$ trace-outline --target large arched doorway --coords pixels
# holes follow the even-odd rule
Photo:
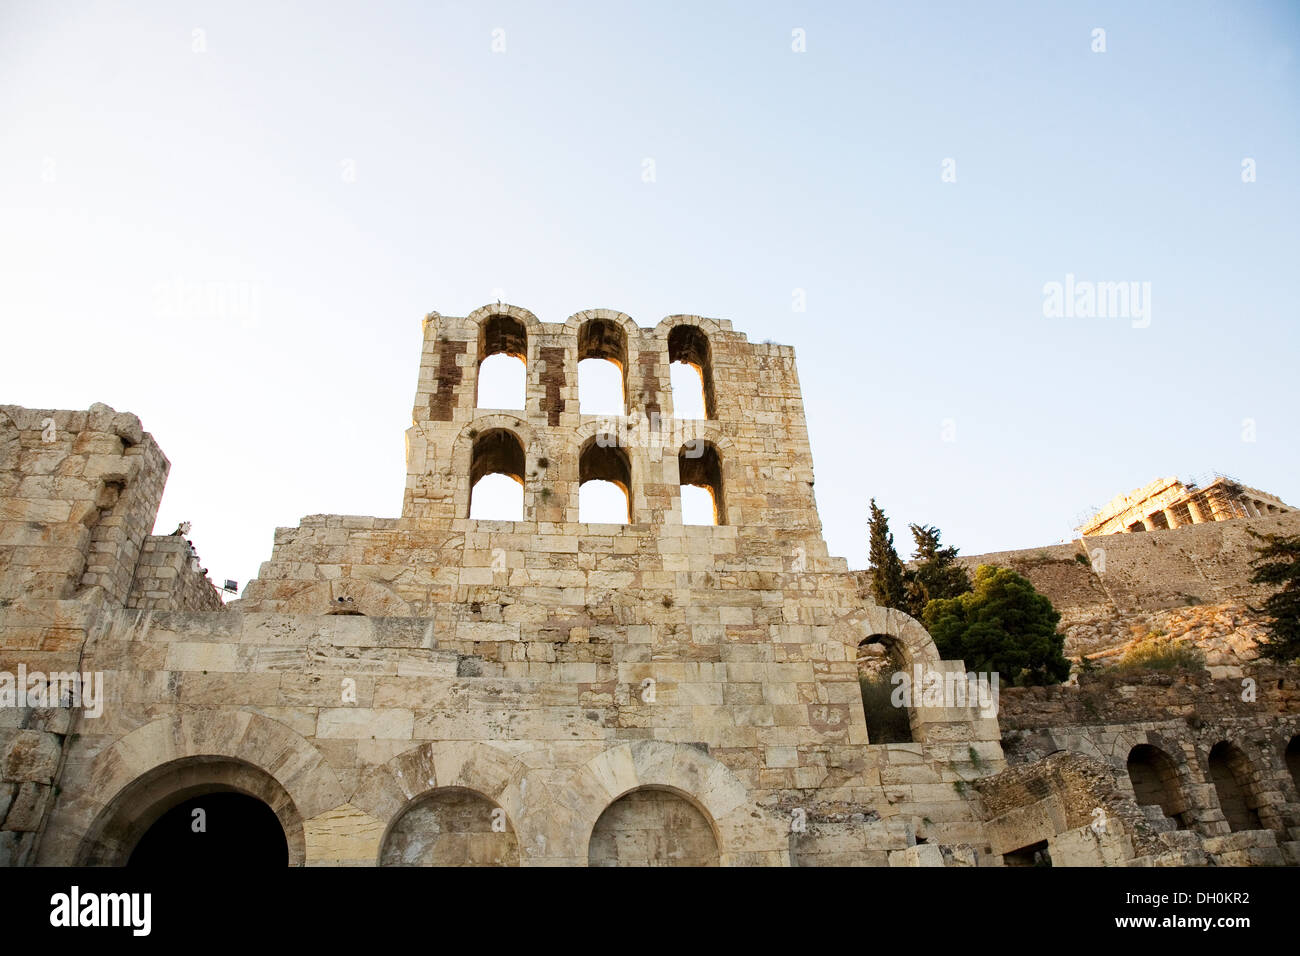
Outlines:
[[[285,789],[269,774],[251,765],[226,757],[191,757],[164,764],[136,779],[109,802],[91,827],[77,857],[79,865],[134,865],[180,869],[301,865],[306,855],[301,816]]]
[[[668,790],[643,788],[632,791],[610,804],[596,822],[589,842],[588,861],[589,866],[719,866],[719,848],[713,828],[706,816],[695,805],[676,793]]]
[[[520,862],[517,840],[507,814],[495,803],[476,791],[462,788],[441,788],[416,799],[395,820],[385,837],[380,856],[380,866],[516,866]]]
[[[164,812],[145,832],[130,853],[128,865],[163,869],[192,868],[234,868],[251,869],[281,867],[288,865],[288,841],[277,817],[268,805],[255,797],[233,791],[214,791],[187,799]]]

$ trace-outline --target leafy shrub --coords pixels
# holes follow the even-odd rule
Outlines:
[[[1063,655],[1064,637],[1056,631],[1060,616],[1047,597],[1037,592],[1030,581],[1011,569],[982,565],[975,571],[974,590],[955,598],[929,601],[922,617],[944,659],[962,659],[970,672],[997,671],[1003,683],[1025,686],[1061,683],[1069,674],[1070,665]]]
[[[1176,641],[1153,632],[1146,638],[1132,645],[1116,664],[1114,669],[1127,672],[1147,670],[1200,672],[1205,670],[1205,659],[1200,649],[1190,644]]]

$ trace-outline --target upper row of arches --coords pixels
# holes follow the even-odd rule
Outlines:
[[[630,354],[627,325],[613,317],[592,316],[577,326],[579,413],[595,415],[625,415],[628,411]],[[529,328],[524,320],[512,312],[492,312],[478,321],[476,408],[525,409],[526,399]],[[711,344],[708,333],[697,324],[682,322],[669,327],[667,338],[674,417],[686,419],[717,419]]]

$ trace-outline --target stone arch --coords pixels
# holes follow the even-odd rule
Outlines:
[[[380,617],[410,617],[416,614],[411,605],[385,584],[361,578],[340,578],[315,583],[296,592],[277,608],[279,613],[313,615],[350,615]]]
[[[630,409],[631,369],[630,348],[627,335],[619,325],[603,319],[592,318],[579,327],[575,355],[580,414],[626,415]],[[588,403],[587,392],[594,376],[612,375],[619,383],[618,403],[612,407],[597,407]],[[602,363],[614,366],[612,370]]]
[[[438,787],[409,802],[388,825],[380,846],[379,866],[517,866],[519,862],[519,845],[508,817],[495,801],[472,789],[457,787]]]
[[[635,321],[625,313],[615,310],[603,308],[596,308],[579,311],[569,316],[564,323],[566,331],[576,336],[583,325],[593,320],[602,320],[613,323],[623,329],[629,349],[633,348],[639,341],[642,331]]]
[[[906,665],[910,668],[917,664],[928,666],[938,665],[941,658],[934,641],[920,622],[899,610],[873,605],[853,612],[834,625],[831,632],[855,653],[864,638],[871,636],[886,636],[894,639]]]
[[[727,525],[725,498],[724,458],[715,443],[701,439],[696,439],[683,445],[678,453],[679,486],[693,485],[707,489],[712,496],[714,512],[714,525]]]
[[[461,429],[453,443],[451,458],[458,473],[467,475],[471,473],[473,445],[478,437],[494,430],[502,430],[510,432],[518,439],[526,454],[531,454],[538,444],[536,431],[523,417],[507,413],[499,412],[477,416]]]
[[[578,489],[580,495],[582,485],[589,481],[603,481],[612,483],[625,493],[627,500],[627,524],[635,523],[633,475],[631,458],[625,449],[618,445],[605,443],[596,436],[588,439],[579,446],[578,459]],[[578,520],[583,521],[580,511]]]
[[[471,457],[469,473],[469,491],[465,517],[474,517],[474,492],[480,481],[490,476],[500,475],[511,480],[519,487],[503,482],[505,487],[518,496],[518,517],[509,520],[524,520],[524,488],[526,483],[527,453],[523,443],[515,432],[506,428],[493,428],[474,437],[471,449]]]
[[[535,343],[542,330],[542,324],[532,312],[524,308],[514,305],[502,303],[490,303],[476,309],[466,317],[466,321],[480,327],[485,322],[496,316],[505,316],[522,324],[527,334],[529,344]]]
[[[581,861],[589,860],[591,836],[598,821],[608,807],[632,791],[646,789],[667,790],[692,803],[713,829],[721,866],[741,862],[760,854],[788,854],[788,835],[779,822],[766,819],[757,808],[749,805],[745,786],[726,766],[693,745],[653,740],[638,740],[606,750],[594,757],[575,774],[568,788],[557,796],[557,804],[566,811],[563,815],[566,855]]]
[[[1237,745],[1222,739],[1212,747],[1207,758],[1210,778],[1214,785],[1222,812],[1232,831],[1261,829],[1263,825],[1258,812],[1259,802],[1255,792],[1252,767],[1249,758]]]
[[[1162,814],[1177,823],[1179,829],[1188,829],[1187,813],[1191,808],[1184,794],[1177,765],[1165,750],[1150,743],[1142,743],[1135,746],[1128,752],[1125,768],[1138,805],[1158,807]]]
[[[714,381],[711,338],[698,324],[682,322],[669,327],[667,337],[667,356],[669,368],[675,363],[681,362],[696,369],[700,376],[705,420],[717,420],[716,391]],[[676,400],[674,399],[675,415],[679,414],[676,410]]]
[[[110,801],[94,828],[94,836],[82,843],[77,865],[124,866],[147,833],[173,808],[194,799],[217,793],[231,793],[253,798],[270,808],[282,828],[287,845],[289,866],[302,866],[305,861],[304,820],[286,790],[268,773],[244,761],[229,758],[191,757],[176,760],[158,767],[136,779]]]
[[[713,825],[704,812],[691,800],[672,789],[646,786],[631,790],[606,807],[594,825],[588,848],[588,866],[718,866],[720,854]]]
[[[527,767],[506,751],[485,743],[462,741],[430,741],[402,752],[371,772],[351,799],[353,804],[386,824],[383,838],[380,842],[380,862],[392,828],[404,812],[430,793],[447,789],[473,792],[505,811],[507,825],[515,835],[522,853],[528,847],[535,853],[538,845],[531,821],[547,817],[542,800],[526,801],[526,795],[530,789],[535,793],[543,789],[540,785],[530,786]]]
[[[581,384],[579,367],[585,359],[598,359],[611,361],[619,367],[623,396],[619,414],[626,415],[633,406],[631,370],[639,361],[641,330],[627,314],[609,309],[591,309],[575,313],[565,321],[566,332],[572,336],[574,345],[571,353],[573,365],[570,375],[566,374],[566,378],[574,383],[578,390],[580,407]]]
[[[522,449],[523,469],[518,476],[525,489],[523,518],[527,521],[529,514],[528,471],[536,465],[535,457],[541,448],[535,429],[520,415],[498,412],[476,416],[462,428],[452,444],[450,474],[454,488],[454,515],[464,517],[469,516],[472,486],[481,475],[475,475],[475,447],[479,440],[493,432],[501,431],[510,433]]]
[[[49,823],[44,861],[56,865],[112,861],[148,814],[171,798],[168,791],[198,787],[234,789],[265,800],[286,827],[292,865],[304,861],[303,823],[345,802],[337,777],[321,754],[303,738],[280,722],[247,711],[215,710],[165,716],[134,730],[97,754],[80,777],[85,787],[63,793]]]
[[[677,314],[667,316],[660,320],[653,329],[653,334],[657,337],[666,339],[672,329],[678,326],[687,325],[693,326],[701,330],[711,341],[725,331],[722,326],[716,319],[690,314]]]
[[[509,354],[521,358],[525,366],[524,383],[524,405],[519,407],[521,411],[527,407],[529,375],[537,358],[538,345],[543,325],[531,311],[518,306],[502,303],[490,303],[473,311],[463,320],[454,320],[457,326],[471,325],[478,328],[474,345],[468,347],[474,352],[474,360],[470,366],[460,371],[462,376],[458,389],[469,393],[474,398],[470,405],[476,410],[479,406],[479,385],[480,369],[485,360],[496,354]],[[522,332],[524,354],[517,354],[519,334],[498,335],[493,331],[494,320],[502,320]]]
[[[899,639],[887,634],[872,634],[860,640],[856,654],[858,676],[869,742],[873,744],[911,743],[920,739],[917,710],[913,705],[903,709],[893,707],[892,701],[894,689],[893,674],[899,671],[910,674],[911,668],[907,663]],[[882,649],[878,652],[873,649],[878,646]]]
[[[494,311],[479,323],[475,367],[475,408],[492,407],[525,409],[527,405],[527,384],[529,364],[529,337],[527,328],[523,321],[502,311]],[[482,387],[490,360],[498,360],[501,369],[493,376],[499,380],[504,375],[519,375],[517,401],[485,405]],[[517,360],[523,367],[516,367],[509,360]]]

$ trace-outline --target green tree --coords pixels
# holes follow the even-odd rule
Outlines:
[[[881,606],[894,608],[908,612],[909,607],[903,567],[894,546],[893,536],[889,531],[887,517],[872,498],[870,504],[869,529],[869,568],[871,576],[871,587],[874,600]]]
[[[919,619],[930,601],[957,597],[972,590],[969,575],[963,566],[957,563],[957,547],[940,547],[941,532],[937,527],[911,524],[910,528],[916,544],[914,556],[915,567],[905,572],[905,585],[908,596],[908,613]]]
[[[1252,536],[1264,543],[1256,547],[1257,555],[1250,561],[1254,569],[1251,579],[1252,583],[1280,586],[1278,590],[1266,599],[1260,609],[1252,609],[1267,616],[1269,637],[1260,642],[1259,648],[1261,655],[1277,661],[1286,662],[1300,658],[1300,536],[1286,536],[1274,533],[1260,534],[1251,530]]]
[[[957,597],[930,601],[922,617],[943,659],[962,659],[971,671],[997,671],[1001,681],[1019,686],[1059,683],[1069,675],[1069,663],[1063,655],[1064,638],[1056,630],[1060,617],[1048,598],[1036,591],[1031,582],[1011,569],[982,565],[976,571],[973,590]]]

